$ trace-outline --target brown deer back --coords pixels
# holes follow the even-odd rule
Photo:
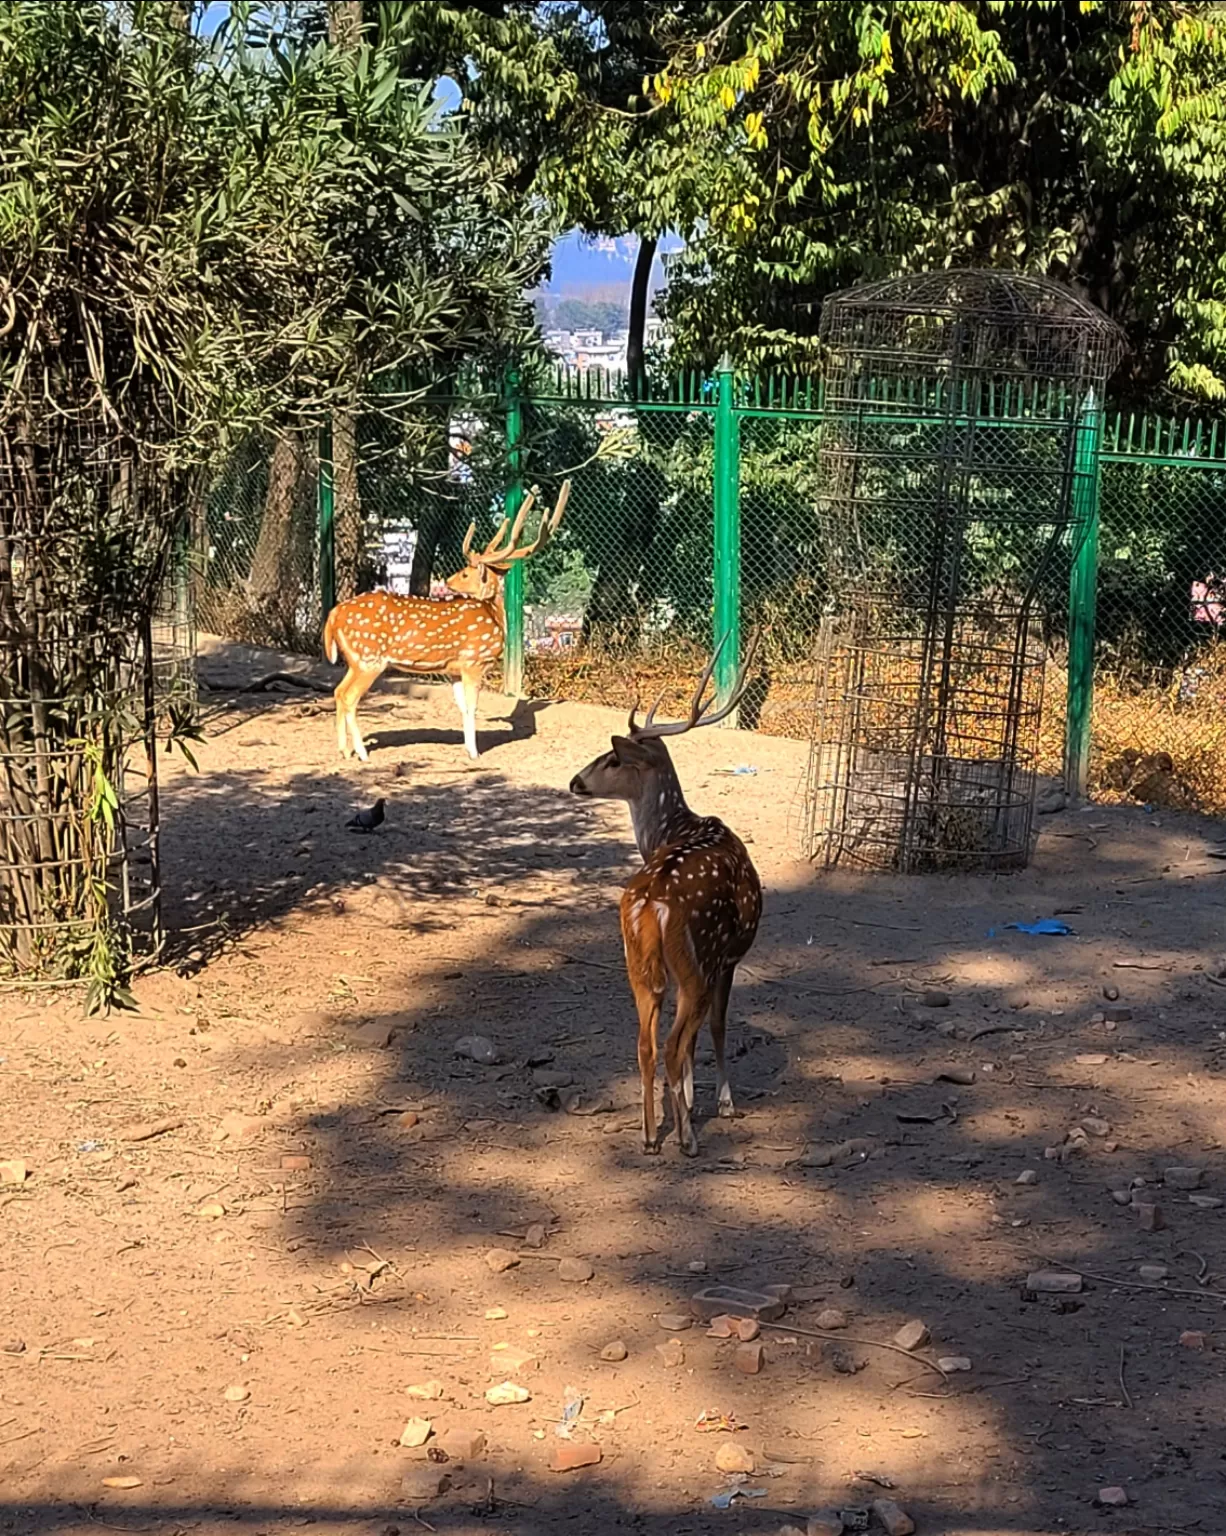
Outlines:
[[[330,624],[335,643],[348,664],[366,669],[387,665],[425,672],[441,670],[463,662],[495,661],[502,655],[504,636],[493,604],[466,598],[438,599],[377,592],[365,594],[337,605]]]

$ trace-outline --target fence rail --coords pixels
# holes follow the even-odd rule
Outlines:
[[[549,499],[567,475],[575,482],[566,522],[545,555],[508,579],[505,684],[511,692],[625,702],[629,671],[679,704],[695,663],[729,630],[716,683],[726,691],[735,672],[741,629],[768,625],[766,692],[743,705],[743,725],[807,737],[812,704],[812,644],[827,600],[818,461],[824,414],[821,381],[787,374],[746,380],[725,369],[654,378],[636,393],[622,376],[556,367],[499,379],[464,373],[389,400],[389,409],[359,422],[357,482],[362,530],[360,570],[336,572],[337,483],[330,442],[252,443],[217,482],[210,501],[200,623],[245,640],[312,649],[335,593],[349,586],[428,591],[461,563],[460,541],[470,519],[488,535],[535,482]],[[1077,716],[1088,720],[1091,684],[1098,679],[1090,753],[1092,779],[1126,748],[1153,755],[1172,722],[1226,705],[1226,666],[1218,642],[1226,623],[1226,419],[1107,412],[1103,417],[1077,528],[1050,566],[1036,601],[1050,656],[1048,698],[1076,757]],[[879,391],[880,422],[902,435],[951,410],[993,435],[1014,469],[1068,404],[1045,385],[1003,384],[980,398],[950,399],[945,381]],[[986,516],[980,558],[985,603],[1007,578],[1018,553],[994,537]],[[1226,783],[1198,800],[1226,809]]]

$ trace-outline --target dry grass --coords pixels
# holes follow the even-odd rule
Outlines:
[[[1226,816],[1226,643],[1197,653],[1195,694],[1181,697],[1182,673],[1168,683],[1143,683],[1108,673],[1096,681],[1090,784],[1097,798],[1115,802],[1138,797],[1119,787],[1119,763],[1128,751],[1147,758],[1168,754],[1174,766],[1163,787],[1142,797],[1154,803]],[[563,698],[606,705],[629,704],[636,696],[647,704],[662,694],[661,712],[666,715],[683,712],[708,653],[694,642],[671,640],[668,649],[633,656],[588,647],[558,656],[531,656],[527,670],[528,691],[536,697]],[[766,734],[804,740],[809,738],[813,706],[812,663],[777,658],[768,663],[770,682],[755,723]],[[1048,664],[1037,765],[1040,774],[1062,777],[1067,675],[1060,662]]]

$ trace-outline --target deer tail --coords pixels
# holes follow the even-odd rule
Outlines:
[[[323,647],[324,653],[329,662],[336,664],[340,659],[338,646],[335,633],[337,609],[333,608],[327,617],[323,632]]]

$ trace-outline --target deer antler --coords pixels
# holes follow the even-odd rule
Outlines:
[[[471,562],[505,573],[514,562],[527,559],[536,554],[546,546],[559,526],[569,498],[571,483],[568,479],[563,483],[553,512],[546,511],[542,515],[535,540],[525,547],[518,547],[519,538],[529,511],[539,493],[539,487],[534,486],[519,509],[513,524],[506,518],[486,549],[475,555],[467,548],[465,552]]]
[[[741,701],[760,642],[760,631],[755,631],[751,638],[745,660],[737,675],[729,698],[724,705],[713,713],[708,712],[714,699],[704,705],[704,695],[709,684],[717,661],[731,633],[726,631],[704,669],[691,701],[688,716],[685,720],[672,723],[656,724],[654,720],[656,710],[664,697],[663,692],[651,707],[643,724],[639,726],[635,721],[636,706],[630,711],[629,732],[632,739],[641,740],[683,734],[696,727],[716,724],[729,716]]]

